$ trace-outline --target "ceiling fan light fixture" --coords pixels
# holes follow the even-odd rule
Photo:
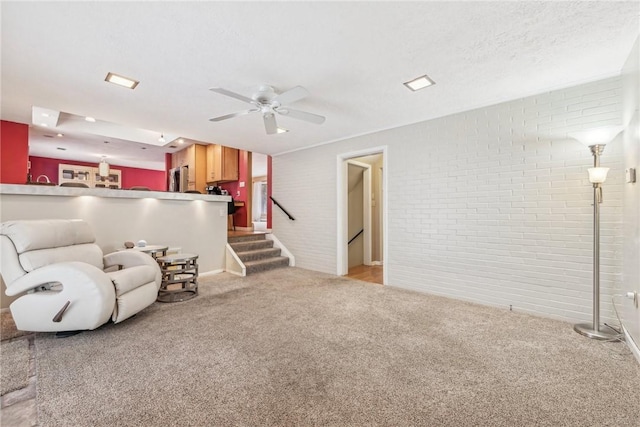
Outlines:
[[[425,74],[425,75],[416,78],[407,82],[402,83],[412,91],[416,91],[427,87],[435,84],[435,82]]]
[[[139,83],[139,81],[132,79],[113,73],[109,72],[106,77],[105,81],[124,87],[131,89],[135,89],[135,88]]]
[[[253,94],[251,98],[245,96],[220,87],[215,87],[210,89],[211,91],[251,104],[254,108],[209,119],[209,121],[216,122],[256,112],[262,113],[264,123],[266,132],[269,135],[288,132],[288,129],[278,128],[276,118],[276,114],[316,124],[321,124],[325,122],[325,117],[320,115],[303,111],[291,109],[286,105],[309,96],[309,92],[305,88],[298,86],[281,93],[276,93],[271,86],[264,85],[260,87],[258,92]]]

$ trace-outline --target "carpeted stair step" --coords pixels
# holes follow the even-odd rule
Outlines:
[[[278,257],[280,256],[281,250],[278,248],[264,248],[266,249],[261,249],[242,252],[235,252],[238,256],[244,263],[248,262],[267,258]]]
[[[229,235],[227,239],[228,243],[244,242],[248,241],[265,240],[266,238],[265,233],[258,233],[254,234],[250,234],[242,235],[230,236]]]
[[[236,253],[259,250],[264,249],[273,248],[273,240],[255,240],[241,241],[230,243],[230,245]]]
[[[266,233],[246,234],[231,236],[228,237],[229,244],[245,266],[247,275],[269,270],[276,268],[285,267],[289,265],[289,258],[281,256],[281,248],[274,248],[274,241],[266,239]]]
[[[277,268],[285,267],[289,265],[289,258],[281,256],[277,257],[269,258],[258,260],[245,262],[246,272],[247,275],[270,270]]]

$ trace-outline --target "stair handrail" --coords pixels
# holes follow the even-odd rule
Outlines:
[[[364,232],[364,229],[361,229],[357,234],[348,241],[348,245],[349,245],[359,236]]]
[[[271,196],[268,197],[273,201],[273,203],[277,206],[287,215],[290,220],[294,221],[296,219],[282,206]]]

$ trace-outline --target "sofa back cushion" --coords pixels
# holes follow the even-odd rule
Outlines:
[[[21,220],[4,222],[0,227],[0,235],[4,235],[12,242],[23,270],[27,273],[47,265],[61,262],[78,261],[87,263],[103,269],[103,254],[99,246],[95,244],[95,237],[88,223],[82,220],[71,220],[53,219],[51,220]]]
[[[102,270],[103,268],[103,253],[98,245],[91,243],[60,247],[56,248],[42,249],[26,252],[19,255],[20,264],[27,273],[47,265],[63,262],[79,261],[93,265]]]
[[[95,237],[88,223],[82,220],[74,220],[53,219],[49,220],[20,220],[4,222],[0,228],[0,234],[5,235],[11,239],[15,247],[18,254],[33,250],[54,248],[95,242]]]

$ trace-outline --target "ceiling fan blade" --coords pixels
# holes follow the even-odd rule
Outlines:
[[[256,101],[252,99],[236,93],[225,89],[224,88],[220,88],[214,87],[216,88],[210,88],[211,91],[224,95],[237,99],[241,101],[255,105],[259,105]]]
[[[261,110],[257,109],[250,109],[243,111],[229,114],[209,119],[209,121],[215,122],[224,120],[248,114],[253,112],[257,112]]]
[[[267,135],[268,134],[276,134],[277,132],[277,125],[275,117],[276,116],[272,113],[268,113],[263,115],[264,122]]]
[[[304,88],[300,86],[297,86],[280,94],[274,97],[271,101],[277,101],[282,105],[291,103],[299,100],[308,96],[309,92]]]
[[[325,121],[325,117],[315,114],[303,111],[286,108],[279,108],[275,109],[279,114],[317,124],[321,124]]]

